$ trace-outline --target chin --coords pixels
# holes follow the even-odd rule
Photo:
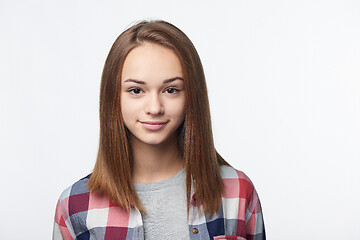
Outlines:
[[[143,144],[153,145],[157,145],[163,142],[164,140],[158,136],[138,136],[131,134],[131,137],[133,141]]]
[[[145,139],[143,140],[139,140],[145,144],[152,145],[156,146],[154,145],[160,145],[164,143],[166,141],[162,139],[151,139],[145,140]]]
[[[171,133],[164,131],[166,132],[141,133],[143,134],[133,135],[132,133],[132,136],[138,143],[143,144],[156,146],[157,145],[167,144],[171,144],[174,142],[172,141],[177,141],[176,133]]]

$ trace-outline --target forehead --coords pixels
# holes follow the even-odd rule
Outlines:
[[[183,75],[180,61],[176,54],[170,49],[157,44],[149,43],[145,43],[130,51],[125,59],[123,67],[121,77],[123,83],[128,78],[141,80],[146,81],[167,79],[175,77],[182,77]]]

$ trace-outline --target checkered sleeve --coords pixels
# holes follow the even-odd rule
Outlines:
[[[245,227],[247,239],[258,240],[264,240],[266,239],[265,235],[265,231],[263,218],[261,206],[259,198],[255,188],[253,188],[252,193],[250,196],[249,204],[248,205],[246,211],[245,223]]]
[[[53,231],[53,240],[73,240],[73,230],[66,224],[64,216],[64,210],[61,205],[62,205],[62,203],[60,199],[59,199],[56,206],[54,222]]]
[[[135,208],[130,211],[127,211],[121,207],[112,203],[108,197],[99,195],[88,190],[87,186],[90,174],[75,183],[63,191],[57,203],[54,222],[53,235],[53,240],[72,240],[76,239],[89,240],[91,239],[104,240],[142,239],[143,233],[142,228],[141,213]]]
[[[241,171],[239,171],[229,166],[222,166],[221,170],[224,186],[224,192],[222,196],[224,220],[225,222],[225,235],[242,237],[239,239],[254,240],[266,240],[262,211],[259,198],[254,186],[250,179]]]

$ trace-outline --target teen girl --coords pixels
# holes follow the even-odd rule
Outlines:
[[[144,21],[129,28],[116,39],[109,53],[103,70],[100,97],[100,144],[96,163],[92,174],[80,180],[64,191],[57,204],[53,234],[53,239],[158,239],[266,239],[261,208],[258,196],[249,178],[242,172],[231,167],[215,150],[212,134],[208,99],[204,74],[200,59],[192,43],[182,31],[169,23],[162,21]]]

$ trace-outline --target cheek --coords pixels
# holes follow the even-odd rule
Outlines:
[[[127,120],[132,118],[134,114],[135,110],[135,109],[134,105],[129,102],[126,98],[122,98],[121,101],[121,113],[123,118],[125,122],[125,124]]]
[[[185,111],[184,100],[183,102],[178,102],[170,105],[168,109],[172,112],[170,114],[175,117],[180,121],[182,121],[184,119],[185,115]]]

